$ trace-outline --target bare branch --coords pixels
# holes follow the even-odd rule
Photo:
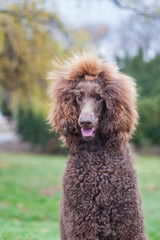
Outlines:
[[[149,18],[151,18],[155,20],[160,20],[160,6],[153,6],[155,7],[146,5],[143,1],[139,0],[138,2],[138,0],[134,1],[134,6],[131,2],[131,4],[125,4],[124,1],[120,0],[109,0],[112,1],[117,7],[122,8],[128,10],[134,11],[135,12],[139,15]]]

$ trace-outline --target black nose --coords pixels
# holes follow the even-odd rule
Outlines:
[[[82,117],[79,119],[79,123],[81,127],[88,127],[88,128],[92,126],[93,123],[91,118],[89,117]]]

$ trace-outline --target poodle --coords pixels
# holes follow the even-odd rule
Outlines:
[[[147,238],[144,232],[144,220],[141,205],[141,199],[139,189],[137,183],[137,176],[132,161],[128,145],[128,142],[135,129],[138,117],[136,106],[136,88],[134,80],[130,77],[120,72],[118,68],[115,64],[107,63],[95,55],[88,53],[73,55],[68,60],[54,62],[54,69],[49,74],[49,79],[53,80],[49,92],[52,101],[50,113],[48,119],[53,129],[62,133],[63,139],[67,145],[69,154],[63,179],[63,191],[61,201],[60,228],[61,236],[61,240],[145,240]]]

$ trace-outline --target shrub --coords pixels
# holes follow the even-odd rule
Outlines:
[[[63,153],[64,151],[60,149],[60,144],[58,140],[58,138],[54,132],[50,132],[49,127],[49,126],[46,121],[46,118],[43,113],[35,113],[35,111],[30,107],[25,107],[22,105],[20,105],[18,111],[17,119],[17,123],[18,133],[21,135],[23,140],[26,141],[30,142],[33,146],[33,147],[38,144],[41,145],[43,151],[47,151],[49,153]]]

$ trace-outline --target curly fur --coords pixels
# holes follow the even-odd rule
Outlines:
[[[133,133],[136,125],[138,116],[136,108],[136,93],[135,82],[131,77],[119,72],[118,67],[114,64],[107,63],[92,54],[85,53],[74,55],[66,61],[60,62],[54,62],[54,70],[49,73],[49,77],[53,82],[50,88],[50,94],[52,101],[52,106],[48,120],[54,130],[61,131],[69,150],[69,155],[66,168],[63,179],[63,192],[61,202],[61,208],[60,227],[62,240],[143,240],[147,239],[144,233],[144,222],[141,207],[141,200],[137,182],[136,172],[133,166],[128,146],[128,141]],[[80,127],[78,123],[79,109],[76,99],[75,92],[76,86],[81,82],[97,83],[102,88],[104,106],[98,124],[98,129],[95,138],[89,142],[82,139],[80,132]]]

